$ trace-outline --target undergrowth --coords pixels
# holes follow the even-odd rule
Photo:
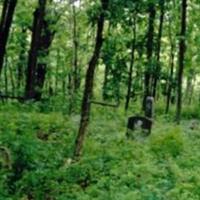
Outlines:
[[[91,200],[188,200],[200,200],[200,139],[199,132],[200,128],[197,120],[195,127],[191,127],[194,123],[186,119],[180,126],[176,126],[172,121],[166,119],[164,116],[156,119],[153,127],[152,134],[139,140],[128,140],[125,136],[127,115],[120,109],[110,109],[94,106],[92,110],[91,122],[85,142],[83,154],[81,158],[78,162],[72,162],[72,157],[74,142],[79,121],[79,115],[73,115],[69,117],[59,112],[41,113],[38,108],[33,107],[28,111],[27,107],[7,105],[1,108],[0,117],[0,200]]]

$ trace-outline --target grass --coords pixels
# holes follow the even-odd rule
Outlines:
[[[127,115],[120,109],[111,109],[93,106],[90,125],[87,136],[85,141],[83,154],[79,162],[73,163],[71,161],[75,136],[78,127],[79,115],[73,115],[69,117],[58,112],[41,113],[38,108],[12,105],[3,105],[0,110],[0,147],[6,147],[10,157],[9,161],[5,159],[5,152],[0,152],[1,156],[0,163],[0,200],[26,200],[30,199],[43,200],[49,199],[55,200],[133,200],[200,200],[200,138],[199,133],[200,127],[197,120],[194,127],[190,128],[194,121],[185,118],[180,126],[176,126],[170,119],[166,120],[165,116],[157,117],[151,136],[137,140],[127,140],[125,136]],[[7,161],[13,167],[9,170]]]

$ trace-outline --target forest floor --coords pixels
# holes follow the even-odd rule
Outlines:
[[[79,120],[79,115],[68,116],[59,112],[42,112],[34,108],[30,109],[25,106],[1,105],[0,114],[0,200],[28,200],[32,199],[41,200],[132,200],[200,200],[200,125],[198,119],[193,119],[183,120],[180,126],[175,125],[168,117],[164,116],[157,117],[151,135],[147,137],[138,137],[134,140],[128,140],[125,136],[127,116],[121,111],[116,109],[100,108],[95,107],[92,112],[91,121],[87,136],[85,140],[83,155],[78,162],[72,162],[71,157],[76,133],[78,128]]]

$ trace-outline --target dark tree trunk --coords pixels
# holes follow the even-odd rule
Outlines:
[[[187,9],[187,0],[182,0],[182,8],[181,25],[180,39],[179,48],[179,65],[177,77],[178,82],[177,93],[177,100],[176,117],[176,121],[179,125],[181,116],[182,96],[182,84],[183,78],[184,64],[184,60],[186,48],[185,40],[186,34]]]
[[[173,82],[174,68],[174,45],[175,44],[171,43],[170,63],[170,71],[168,81],[167,97],[166,108],[165,113],[167,114],[169,111],[171,96]]]
[[[133,69],[135,57],[135,50],[136,34],[136,16],[134,16],[133,23],[133,37],[131,51],[131,55],[130,68],[129,70],[128,85],[126,98],[125,107],[125,111],[127,111],[129,106],[129,102],[131,97],[133,77],[132,78],[133,74]]]
[[[186,89],[185,98],[185,102],[189,105],[191,104],[193,95],[194,88],[195,82],[195,75],[192,70],[191,72],[189,72],[187,79]]]
[[[103,100],[107,100],[108,97],[107,92],[108,77],[109,73],[109,67],[106,63],[105,65],[104,76],[103,88],[103,92],[102,97],[103,95]]]
[[[27,32],[26,28],[22,28],[22,31],[20,41],[21,44],[20,45],[21,50],[20,50],[18,62],[17,67],[17,83],[18,95],[21,95],[21,88],[23,87],[24,81],[25,70],[26,56],[26,43],[27,45],[26,39],[27,35],[26,30]]]
[[[37,88],[35,90],[35,100],[39,101],[41,100],[42,92],[44,84],[47,68],[47,64],[46,59],[49,53],[49,48],[52,42],[55,32],[50,30],[48,23],[44,18],[43,23],[43,28],[42,35],[41,35],[39,47],[38,52],[42,52],[41,53],[43,57],[44,61],[43,63],[39,61],[38,61],[36,73],[37,74],[36,79],[36,86]]]
[[[28,69],[26,85],[26,92],[25,90],[26,99],[33,99],[37,101],[41,100],[42,92],[42,91],[44,84],[46,72],[47,62],[46,64],[46,59],[49,53],[49,48],[52,42],[55,32],[50,30],[48,22],[45,18],[46,14],[45,12],[46,4],[46,0],[39,0],[39,6],[36,10],[34,15],[33,30],[31,47],[29,55],[28,65]],[[42,61],[38,60],[39,56],[42,56],[44,61]],[[52,23],[53,25],[55,21],[53,21]]]
[[[42,31],[43,26],[43,22],[45,14],[46,0],[39,0],[39,4],[37,9],[35,10],[34,14],[34,18],[32,30],[33,31],[32,36],[31,49],[30,47],[28,62],[27,77],[26,81],[25,94],[26,99],[30,100],[31,99],[35,99],[35,94],[36,76],[36,69],[37,65],[38,51],[40,42],[40,38]]]
[[[163,26],[165,11],[165,0],[160,0],[160,11],[161,9],[159,29],[157,43],[156,60],[156,68],[154,72],[153,88],[153,92],[152,95],[154,98],[155,100],[156,95],[157,83],[159,79],[160,75],[161,68],[160,65],[160,58],[161,42],[162,34],[163,30]]]
[[[3,67],[4,57],[6,50],[6,46],[9,34],[9,31],[11,26],[14,13],[17,2],[17,0],[4,0],[3,9],[1,18],[0,27],[0,75]]]
[[[143,110],[145,110],[145,107],[146,97],[150,95],[150,83],[151,75],[152,61],[153,49],[154,41],[153,43],[154,37],[154,24],[156,13],[155,7],[154,3],[150,3],[149,6],[149,24],[147,38],[147,64],[145,72],[144,87],[144,93],[143,106]]]
[[[90,61],[88,65],[87,73],[86,74],[85,87],[84,94],[82,102],[81,118],[80,125],[77,137],[75,143],[74,157],[78,157],[80,155],[82,148],[86,131],[89,121],[91,102],[91,100],[93,88],[94,76],[95,69],[97,64],[100,52],[103,42],[103,33],[105,17],[105,11],[107,10],[108,6],[108,1],[110,0],[101,0],[102,7],[102,11],[98,19],[97,26],[96,42],[94,51]]]
[[[4,72],[4,77],[5,85],[5,89],[4,94],[7,95],[8,95],[8,74],[7,76],[8,62],[6,54],[5,56],[5,66],[3,70]]]
[[[79,90],[80,84],[80,70],[78,66],[78,40],[77,27],[76,10],[75,5],[72,6],[73,14],[73,49],[74,47],[73,52],[73,77],[74,92],[76,92],[78,88]]]
[[[15,84],[13,73],[13,70],[10,64],[8,62],[7,68],[8,66],[10,80],[12,92],[12,96],[15,96],[15,92],[16,90],[15,87],[16,89]],[[11,62],[11,63],[15,63],[13,62],[15,61]]]
[[[55,81],[55,85],[54,89],[55,93],[57,92],[59,80],[59,72],[60,58],[60,52],[58,49],[57,54],[57,63],[56,68]]]

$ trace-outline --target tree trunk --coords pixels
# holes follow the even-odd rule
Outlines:
[[[4,94],[7,95],[8,95],[8,77],[7,73],[8,75],[7,71],[8,67],[8,62],[6,54],[5,56],[5,66],[3,70],[4,72],[4,77],[5,87]]]
[[[166,108],[165,113],[167,114],[169,111],[170,102],[171,98],[172,87],[173,83],[174,67],[174,45],[172,42],[171,46],[171,50],[170,61],[170,72],[168,80],[168,83],[167,96]]]
[[[182,98],[182,84],[183,78],[184,64],[184,60],[186,48],[185,40],[186,34],[186,30],[187,6],[187,0],[182,0],[182,8],[181,25],[180,41],[179,46],[179,65],[177,77],[178,82],[177,93],[177,100],[176,117],[176,121],[179,125],[181,116]]]
[[[4,58],[6,50],[6,46],[9,34],[9,31],[11,26],[14,13],[17,2],[17,0],[4,0],[3,9],[1,18],[0,27],[0,75],[3,67]]]
[[[129,106],[129,102],[131,97],[131,92],[133,79],[132,75],[133,77],[133,68],[135,57],[135,50],[136,34],[136,16],[134,16],[133,23],[133,37],[131,51],[131,55],[130,68],[129,70],[128,85],[126,98],[125,107],[125,111],[127,111]]]
[[[165,11],[165,0],[160,0],[160,10],[161,8],[160,21],[159,30],[157,42],[156,60],[156,68],[154,72],[153,89],[152,95],[154,98],[155,100],[156,95],[157,83],[159,79],[160,75],[161,68],[160,65],[160,58],[161,42],[162,34],[163,30],[163,26]]]
[[[81,118],[80,125],[77,137],[75,143],[74,157],[78,157],[80,155],[82,148],[86,131],[89,121],[91,102],[90,103],[93,89],[94,75],[95,70],[98,60],[100,52],[103,42],[103,33],[105,17],[105,11],[107,10],[108,6],[108,1],[110,0],[101,0],[102,7],[102,11],[98,19],[97,26],[96,42],[94,51],[90,61],[88,65],[87,73],[86,74],[85,87],[84,94],[82,102]]]
[[[76,10],[75,5],[72,5],[73,17],[73,78],[74,92],[76,92],[78,88],[79,90],[80,84],[80,70],[78,66],[78,42],[77,27]]]
[[[37,9],[35,10],[34,14],[34,18],[32,31],[33,31],[32,35],[32,39],[31,46],[29,53],[28,64],[27,75],[25,92],[25,96],[27,100],[33,99],[35,98],[35,94],[36,76],[36,70],[37,64],[38,52],[40,41],[40,37],[42,32],[43,22],[45,14],[46,0],[39,0],[39,5]]]
[[[34,16],[33,31],[31,49],[30,49],[28,65],[28,71],[26,85],[26,99],[30,100],[31,99],[35,99],[33,100],[40,101],[41,99],[43,86],[44,86],[45,77],[46,73],[47,63],[46,59],[49,53],[49,48],[52,42],[55,32],[50,29],[48,22],[45,18],[46,16],[46,11],[45,13],[46,5],[46,0],[39,0],[39,6],[36,10]],[[42,61],[39,60],[39,56],[42,56]],[[51,25],[55,23],[55,21],[54,20],[51,24]]]
[[[102,96],[104,101],[107,100],[108,97],[107,92],[108,77],[109,73],[109,67],[106,63],[105,65],[104,76],[103,88],[103,92]]]
[[[27,45],[26,39],[27,35],[26,30],[27,32],[26,28],[22,28],[21,38],[20,39],[20,44],[21,42],[20,47],[21,49],[19,53],[19,57],[17,67],[17,85],[18,95],[21,96],[21,88],[23,87],[24,81],[25,70],[26,56],[26,43]]]
[[[40,38],[40,42],[38,52],[42,52],[41,53],[43,57],[44,62],[38,61],[36,73],[37,74],[36,79],[35,99],[35,100],[40,101],[42,96],[42,92],[44,84],[47,68],[47,60],[46,60],[49,53],[49,48],[52,42],[55,32],[50,30],[48,23],[44,18],[43,21],[42,34]]]
[[[12,96],[15,96],[15,92],[16,90],[15,87],[16,89],[15,84],[13,73],[13,71],[11,66],[8,62],[7,68],[8,66],[10,80],[12,93]],[[15,61],[11,62],[11,63],[15,63],[13,62]]]
[[[190,105],[192,101],[193,94],[195,82],[195,75],[193,71],[190,71],[187,78],[186,90],[185,95],[185,103],[188,105]]]
[[[152,60],[153,50],[154,28],[154,24],[156,13],[155,7],[154,3],[150,3],[149,6],[149,24],[147,37],[147,60],[148,64],[147,64],[145,72],[144,88],[145,92],[144,90],[143,106],[143,110],[145,110],[145,107],[146,97],[150,95],[150,82],[151,76]]]

